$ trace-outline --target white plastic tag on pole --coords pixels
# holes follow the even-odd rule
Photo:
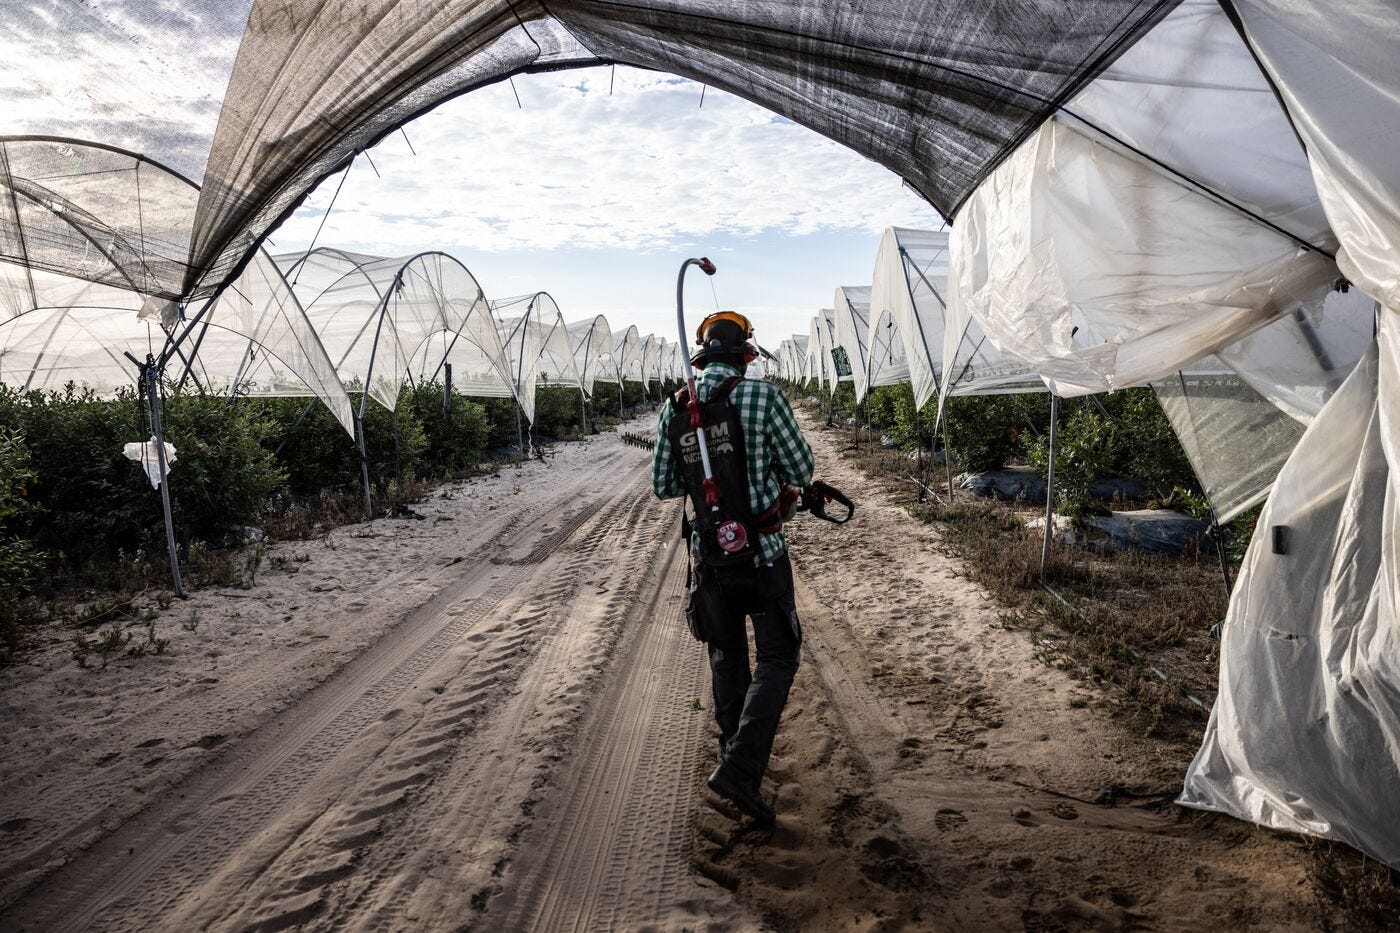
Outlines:
[[[151,437],[147,442],[135,442],[124,445],[123,452],[125,457],[139,464],[144,470],[153,489],[159,489],[162,478],[159,457],[155,438]],[[171,443],[165,442],[166,474],[176,459],[176,449]]]

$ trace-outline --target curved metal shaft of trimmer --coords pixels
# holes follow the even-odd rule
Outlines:
[[[712,487],[713,477],[703,426],[698,423],[699,402],[695,379],[695,374],[690,359],[690,354],[683,352],[682,356],[690,398],[692,423],[695,428],[698,447],[701,456],[702,468],[707,488]],[[677,284],[677,319],[680,344],[682,348],[690,346],[684,317],[683,294],[685,275],[691,265],[698,266],[706,275],[714,275],[716,271],[714,264],[705,257],[686,259],[680,267]],[[717,508],[717,504],[711,502],[711,509]]]

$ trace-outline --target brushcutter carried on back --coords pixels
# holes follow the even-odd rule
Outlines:
[[[703,407],[698,396],[695,373],[688,353],[682,355],[688,393],[689,423],[695,437],[703,473],[703,504],[709,511],[712,522],[702,524],[714,524],[718,543],[723,551],[733,554],[744,550],[748,544],[748,532],[743,522],[736,519],[722,519],[720,515],[720,493],[714,477],[705,428]],[[707,275],[713,276],[717,270],[714,264],[706,257],[686,259],[680,267],[677,284],[677,314],[678,330],[681,347],[689,343],[684,316],[684,286],[685,274],[690,266],[696,265]]]
[[[683,354],[687,390],[684,400],[688,415],[689,432],[673,428],[682,460],[682,471],[694,471],[697,453],[701,475],[698,490],[690,486],[703,552],[711,552],[711,560],[752,562],[750,531],[776,531],[784,520],[803,510],[833,523],[844,524],[854,513],[854,503],[839,490],[817,480],[801,490],[785,486],[780,502],[762,516],[753,515],[749,508],[742,430],[727,396],[741,378],[728,379],[705,403],[700,401],[690,354]],[[680,267],[677,285],[677,322],[682,347],[689,342],[683,307],[685,273],[692,264],[711,276],[717,269],[706,257],[687,259]],[[732,312],[718,312],[715,317],[736,319],[750,336],[752,330],[746,319]],[[844,518],[827,514],[826,505],[834,501],[846,507]],[[717,442],[722,476],[716,478],[710,440]],[[745,345],[743,356],[746,362],[753,350]]]

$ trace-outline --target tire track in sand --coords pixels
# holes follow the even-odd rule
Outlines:
[[[98,770],[87,781],[60,783],[55,792],[40,792],[42,786],[90,755],[93,748],[131,749],[150,736],[179,732],[178,723],[202,718],[217,723],[220,710],[237,707],[244,698],[251,704],[288,681],[289,671],[304,659],[295,651],[273,656],[255,675],[213,690],[175,691],[123,717],[80,744],[66,746],[8,778],[7,793],[18,796],[26,792],[34,797],[23,813],[29,822],[21,831],[0,836],[0,910],[35,881],[26,875],[27,866],[42,865],[76,849],[116,815],[117,803],[126,785]],[[557,504],[537,501],[515,505],[501,513],[483,516],[488,526],[479,539],[485,543],[476,563],[425,568],[431,573],[424,586],[412,585],[398,575],[364,581],[357,599],[375,612],[410,614],[428,587],[439,586],[438,599],[445,589],[466,594],[467,578],[482,571],[485,561],[506,552],[524,531],[528,531]],[[600,457],[590,472],[606,477],[631,458],[614,453]],[[223,734],[209,738],[226,741]],[[103,793],[110,783],[112,794]]]
[[[456,926],[473,914],[471,878],[485,885],[529,818],[530,800],[560,755],[557,749],[570,710],[580,707],[586,683],[608,654],[608,633],[626,614],[644,570],[634,561],[600,561],[628,534],[653,539],[666,525],[647,491],[637,489],[600,512],[567,547],[562,549],[500,614],[530,621],[530,650],[517,664],[514,679],[485,678],[491,671],[464,664],[451,671],[434,671],[432,696],[426,696],[416,722],[366,768],[357,782],[276,857],[247,890],[238,892],[233,908],[214,919],[194,915],[180,919],[221,929],[274,928],[301,923],[313,928],[397,930],[412,926]],[[588,638],[596,615],[578,601],[582,591],[600,583],[613,594],[601,603],[604,632]],[[590,579],[589,568],[600,565],[608,569],[604,581]],[[434,756],[428,774],[416,770],[423,755]],[[438,891],[434,882],[445,874],[453,881]]]
[[[674,547],[661,567],[649,598],[639,606],[642,622],[631,635],[579,734],[577,755],[555,782],[557,790],[537,808],[536,828],[520,844],[521,856],[503,881],[503,892],[481,920],[482,929],[587,930],[756,926],[732,901],[692,872],[695,813],[700,803],[697,776],[707,739],[708,709],[696,705],[707,694],[708,672],[702,647],[692,639],[682,617],[684,601],[684,548]]]
[[[611,483],[562,516],[557,527],[539,540],[525,533],[502,541],[494,562],[474,561],[458,584],[444,589],[328,682],[167,795],[167,801],[183,801],[175,815],[169,803],[153,806],[42,884],[7,912],[6,924],[49,929],[148,928],[171,914],[183,897],[301,790],[325,771],[344,780],[344,774],[326,766],[356,738],[382,720],[386,711],[436,659],[480,624],[527,579],[540,562],[569,537],[621,487],[637,484],[643,472],[641,466],[614,475]],[[528,531],[532,517],[559,509],[559,501],[542,501],[511,523]]]

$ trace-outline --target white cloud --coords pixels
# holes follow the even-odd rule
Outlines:
[[[5,0],[0,17],[0,133],[66,136],[129,148],[200,180],[251,0],[229,0],[197,9],[167,0],[154,9],[150,0],[86,0],[82,4],[55,0]]]
[[[711,88],[700,107],[700,85],[673,77],[619,68],[611,97],[608,68],[515,78],[523,108],[518,108],[509,82],[494,85],[447,103],[406,128],[417,154],[395,133],[369,155],[356,161],[318,241],[376,253],[396,253],[443,246],[490,252],[585,247],[649,250],[670,249],[697,237],[775,233],[799,235],[834,230],[876,231],[892,223],[925,226],[939,222],[934,212],[884,168],[771,112]],[[273,234],[280,249],[310,241],[339,178],[324,183],[297,215]]]

